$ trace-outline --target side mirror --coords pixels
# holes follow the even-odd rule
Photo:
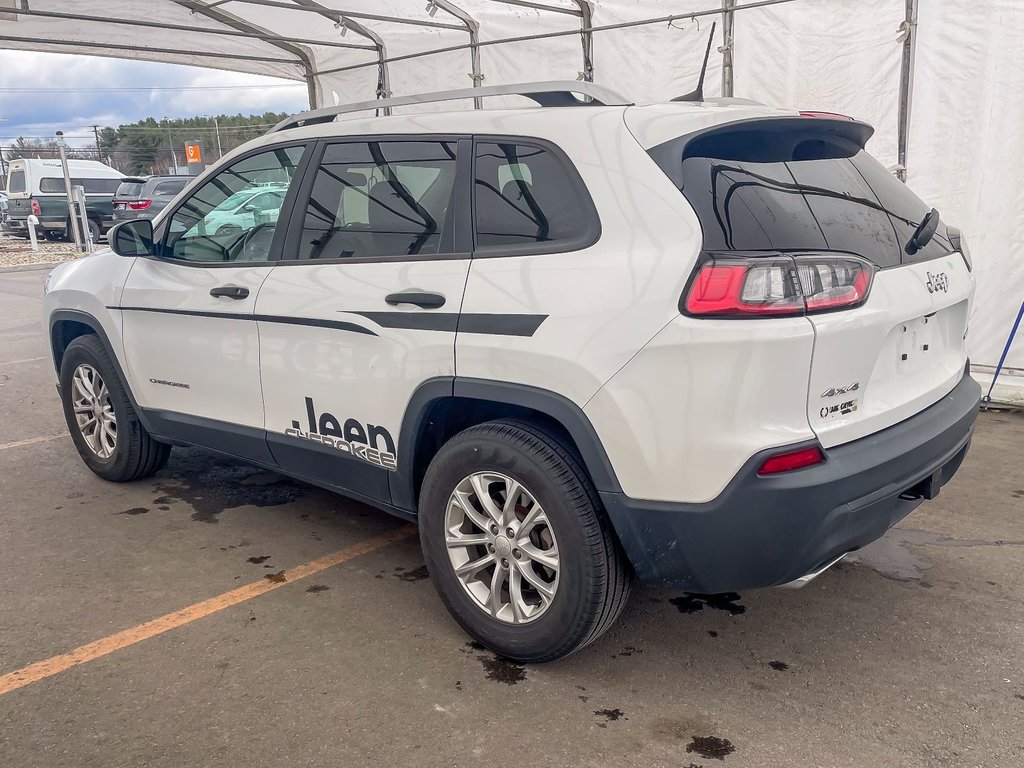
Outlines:
[[[147,256],[152,255],[154,250],[152,221],[145,219],[137,219],[123,222],[112,228],[108,235],[108,240],[113,251],[119,255],[128,257]]]

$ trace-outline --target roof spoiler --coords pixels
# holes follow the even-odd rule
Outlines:
[[[649,154],[669,175],[678,187],[682,184],[682,160],[687,157],[703,155],[709,144],[708,140],[742,134],[764,133],[778,145],[795,144],[808,139],[827,137],[848,148],[852,155],[863,148],[874,132],[873,126],[853,119],[784,115],[742,119],[712,126],[677,137],[648,149]]]

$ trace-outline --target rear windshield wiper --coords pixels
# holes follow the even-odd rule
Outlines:
[[[923,248],[930,242],[936,231],[940,217],[938,211],[933,207],[924,217],[918,225],[914,233],[905,246],[906,253],[911,255]]]

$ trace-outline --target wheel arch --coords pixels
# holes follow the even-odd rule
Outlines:
[[[524,419],[546,428],[565,443],[578,457],[598,491],[617,493],[621,491],[613,468],[594,428],[580,407],[562,395],[546,390],[521,384],[462,377],[440,377],[423,382],[413,394],[404,414],[399,437],[400,455],[397,469],[389,480],[393,506],[416,511],[420,486],[427,467],[439,448],[453,435],[471,426],[500,418]]]
[[[59,376],[64,353],[74,339],[86,335],[94,335],[101,342],[114,365],[128,397],[136,413],[148,430],[150,425],[146,423],[130,386],[130,382],[112,345],[100,321],[92,315],[80,310],[58,309],[51,314],[49,320],[49,332],[52,355],[57,375]]]

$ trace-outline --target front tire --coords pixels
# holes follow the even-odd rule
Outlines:
[[[627,601],[631,577],[629,566],[613,534],[595,489],[576,458],[559,440],[533,424],[511,421],[495,421],[469,428],[455,436],[439,450],[426,473],[420,495],[419,524],[421,542],[428,569],[441,600],[463,628],[482,644],[505,657],[522,662],[544,662],[567,656],[594,641],[613,624]]]
[[[114,482],[125,482],[151,476],[167,463],[171,447],[152,438],[140,422],[114,364],[102,343],[93,334],[75,338],[64,351],[59,378],[65,420],[75,445],[84,463],[98,476]]]

